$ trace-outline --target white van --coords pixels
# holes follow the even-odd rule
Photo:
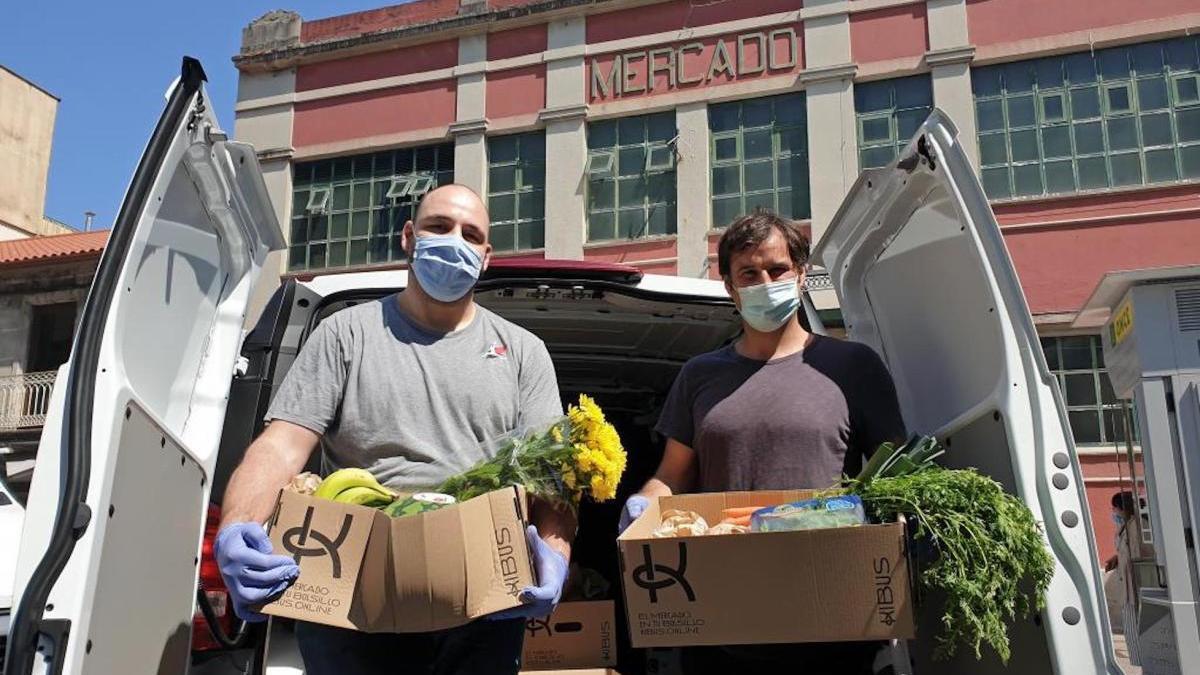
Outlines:
[[[284,245],[252,147],[226,139],[207,104],[200,65],[189,58],[137,169],[86,302],[71,358],[57,381],[33,477],[20,549],[5,675],[221,672],[301,672],[283,626],[276,626],[269,644],[261,627],[237,628],[210,561],[213,501],[261,421],[272,391],[314,325],[339,309],[401,290],[407,276],[400,270],[325,275],[290,280],[280,287],[248,336],[241,329],[251,290],[268,253]],[[1006,669],[989,654],[979,663],[965,653],[949,663],[929,660],[939,616],[933,597],[919,608],[918,638],[909,645],[917,675],[967,672],[1078,675],[1120,674],[1113,653],[1080,469],[1063,408],[996,222],[949,119],[934,111],[895,164],[861,175],[814,253],[837,289],[849,336],[875,347],[892,369],[905,419],[911,430],[938,435],[948,446],[947,465],[979,468],[1024,500],[1042,523],[1057,566],[1044,613],[1011,626],[1012,660]],[[634,268],[573,262],[497,263],[477,287],[477,301],[546,340],[566,398],[581,390],[594,394],[617,421],[632,455],[626,494],[658,463],[650,427],[673,378],[687,358],[730,342],[740,329],[736,313],[720,282],[644,275]],[[585,512],[577,554],[599,565],[612,551],[618,502]],[[192,629],[197,611],[215,621],[216,649],[200,650]],[[811,305],[805,304],[809,324],[818,329]]]

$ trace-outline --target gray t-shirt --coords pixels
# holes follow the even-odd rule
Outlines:
[[[431,333],[415,324],[399,308],[396,295],[341,310],[322,321],[304,344],[269,407],[266,420],[279,419],[301,425],[322,435],[325,472],[345,467],[366,467],[383,483],[398,490],[427,489],[491,456],[502,435],[547,423],[563,414],[554,367],[544,343],[531,333],[479,306],[470,325],[448,334]]]
[[[673,385],[656,429],[660,433],[692,448],[697,453],[700,491],[725,491],[818,488],[830,487],[844,474],[856,475],[864,459],[886,440],[904,440],[905,430],[891,376],[879,356],[867,345],[817,335],[803,351],[765,363],[740,355],[732,345],[694,358],[686,363]]]

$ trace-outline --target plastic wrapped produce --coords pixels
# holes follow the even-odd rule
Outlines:
[[[751,517],[751,532],[761,532],[788,531],[837,527],[857,526],[866,523],[865,513],[861,499],[855,495],[840,495],[831,497],[810,499],[766,508],[755,512]]]
[[[697,513],[689,511],[669,510],[664,513],[660,526],[653,532],[653,536],[657,538],[688,536],[696,536],[705,534],[709,529],[706,520]]]

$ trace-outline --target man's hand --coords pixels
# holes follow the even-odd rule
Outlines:
[[[241,619],[248,622],[260,622],[266,620],[265,616],[252,610],[250,606],[260,604],[283,592],[295,581],[299,574],[299,568],[290,556],[272,555],[272,546],[262,525],[256,522],[241,522],[228,525],[219,531],[215,544],[215,556],[225,584],[231,596],[235,613]]]
[[[525,587],[519,596],[524,605],[490,615],[488,619],[499,620],[520,618],[525,619],[545,617],[551,614],[560,600],[568,569],[568,560],[540,537],[536,526],[530,525],[527,529],[527,539],[530,550],[532,551],[538,586]]]
[[[649,504],[649,499],[641,495],[633,495],[626,501],[620,517],[618,534],[623,533],[637,518],[641,516]]]

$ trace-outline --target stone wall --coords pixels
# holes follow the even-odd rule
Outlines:
[[[31,266],[5,270],[0,268],[0,375],[24,373],[29,349],[30,324],[33,306],[71,302],[77,302],[77,320],[91,284],[97,261],[90,261],[44,266]]]

